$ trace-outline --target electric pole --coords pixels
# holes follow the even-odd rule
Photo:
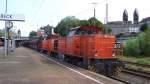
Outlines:
[[[4,47],[5,54],[4,59],[6,56],[8,51],[7,50],[7,45],[8,47],[7,40],[8,42],[7,37],[7,31],[6,22],[8,21],[5,21],[5,38],[4,45],[5,49]],[[7,0],[6,1],[5,14],[7,14]]]
[[[98,3],[94,2],[92,3],[94,7],[94,19],[96,16],[96,9],[95,8]]]
[[[107,0],[106,1],[106,25],[108,22],[108,4]]]
[[[108,22],[108,1],[106,0],[106,14],[105,19],[106,29],[106,33],[108,33],[108,24],[107,26]]]

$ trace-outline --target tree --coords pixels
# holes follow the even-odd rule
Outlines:
[[[144,24],[142,24],[140,28],[140,31],[144,32],[145,31],[148,29],[148,24],[146,23]]]
[[[36,31],[31,31],[29,35],[29,38],[33,38],[34,36],[38,36],[37,35]]]
[[[112,31],[112,29],[110,28],[108,28],[108,33],[109,35]]]
[[[126,55],[135,56],[139,55],[141,51],[140,48],[139,43],[137,39],[131,39],[127,41],[125,45],[125,53]]]
[[[150,56],[150,36],[149,38],[150,34],[150,29],[147,29],[146,31],[140,34],[138,38],[139,40],[139,45],[141,50],[142,50],[141,54],[146,56]]]
[[[85,26],[91,25],[90,24],[88,20],[87,20],[80,20],[80,25]]]
[[[44,30],[44,34],[48,36],[52,35],[52,29],[55,28],[49,25],[42,27],[39,29]]]
[[[76,27],[79,26],[89,26],[87,25],[91,26],[95,26],[99,27],[101,31],[104,31],[104,28],[102,23],[94,17],[89,18],[91,19],[85,20],[80,20],[76,18],[73,16],[69,16],[67,17],[66,17],[60,21],[54,30],[55,33],[58,33],[63,36],[67,35],[70,28]]]
[[[5,33],[4,30],[0,30],[0,37],[4,37]]]
[[[150,56],[150,37],[149,39],[150,33],[150,29],[147,29],[147,30],[143,32],[140,34],[139,35],[136,39],[130,39],[130,40],[126,42],[125,49],[125,54],[127,55],[136,56],[141,55],[146,56]]]
[[[88,20],[89,24],[90,25],[91,25],[99,27],[102,32],[104,32],[104,27],[103,23],[98,20],[94,17],[92,17]]]
[[[80,20],[76,18],[73,16],[68,16],[66,17],[60,21],[54,30],[55,33],[59,33],[60,35],[65,36],[67,35],[70,28],[76,27],[80,25]]]

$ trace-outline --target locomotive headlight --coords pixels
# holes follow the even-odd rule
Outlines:
[[[95,53],[95,57],[98,57],[98,55],[99,54]]]
[[[96,50],[94,56],[97,57],[98,57],[98,54]]]
[[[115,53],[113,53],[112,55],[114,58],[115,54]]]
[[[115,52],[114,50],[112,56],[114,57],[115,56]]]

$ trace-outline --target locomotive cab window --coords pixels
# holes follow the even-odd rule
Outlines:
[[[75,35],[76,31],[77,30],[73,30],[69,31],[69,32],[67,36],[69,37]]]
[[[57,50],[58,48],[58,40],[54,40],[54,50]]]

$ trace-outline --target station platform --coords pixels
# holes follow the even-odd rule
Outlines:
[[[90,72],[90,71],[79,68],[71,68],[54,60],[50,58],[49,57],[47,61],[47,57],[45,57],[36,51],[27,48],[21,47],[19,47],[13,52],[4,58],[2,53],[3,49],[1,47],[0,52],[0,84],[122,84],[122,83],[117,81],[95,73]]]

